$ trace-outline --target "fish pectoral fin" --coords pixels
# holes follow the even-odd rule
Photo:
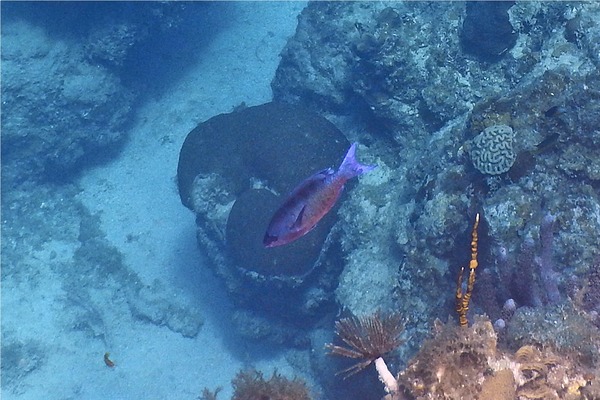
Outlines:
[[[302,221],[303,219],[304,213],[306,206],[303,206],[298,215],[295,221],[292,226],[292,229],[295,230],[299,229],[302,225]]]

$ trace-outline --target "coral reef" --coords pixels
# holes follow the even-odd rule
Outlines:
[[[346,134],[371,144],[368,149],[379,158],[379,175],[367,177],[340,210],[343,250],[347,261],[335,294],[341,308],[356,314],[372,312],[381,304],[410,318],[406,330],[414,338],[424,338],[431,317],[445,317],[450,311],[450,300],[438,294],[450,292],[458,267],[469,262],[462,249],[468,245],[468,218],[480,211],[484,222],[480,236],[481,288],[475,289],[471,308],[501,317],[502,304],[509,298],[531,305],[565,300],[567,285],[583,286],[589,269],[599,253],[600,205],[598,198],[600,136],[598,48],[600,6],[595,3],[511,3],[499,5],[466,5],[462,3],[333,3],[310,3],[301,14],[296,35],[288,42],[272,86],[276,100],[290,101],[338,115],[351,128]],[[475,54],[465,47],[465,28],[478,30],[473,19],[478,7],[498,7],[498,46],[489,54]],[[486,142],[479,134],[499,130],[505,132],[500,167],[478,161],[490,146],[469,152],[464,148]],[[542,268],[550,251],[541,247],[540,227],[546,214],[554,215],[551,251],[552,273]],[[529,242],[533,243],[531,265],[519,272],[521,248]],[[515,295],[523,286],[540,292],[521,298]]]
[[[472,325],[468,324],[467,313],[475,282],[475,271],[478,266],[478,228],[480,219],[477,213],[471,235],[471,255],[470,270],[466,292],[461,285],[465,267],[461,269],[456,290],[456,309],[460,324],[435,322],[433,337],[425,341],[396,379],[381,356],[401,345],[400,334],[404,328],[397,313],[385,319],[378,313],[368,317],[342,319],[336,322],[336,333],[348,347],[327,344],[332,354],[363,360],[342,371],[348,378],[374,362],[380,378],[386,389],[385,400],[462,398],[507,400],[516,399],[596,399],[600,392],[597,383],[600,372],[600,331],[569,303],[560,303],[556,285],[552,280],[552,226],[555,218],[549,214],[544,217],[540,234],[542,242],[541,270],[541,281],[548,293],[546,307],[526,308],[517,309],[514,300],[508,299],[503,308],[504,319],[498,319],[493,325],[487,316],[475,316]],[[498,330],[503,333],[504,348],[498,346]],[[581,305],[581,295],[576,298]],[[512,354],[511,348],[518,349]]]
[[[460,327],[454,323],[442,324],[438,321],[434,327],[434,337],[425,341],[417,354],[400,373],[398,377],[401,388],[415,398],[470,398],[480,390],[480,382],[484,372],[489,368],[488,360],[496,357],[496,335],[491,324],[488,320],[479,318],[469,327]]]
[[[351,348],[328,345],[333,354],[366,360],[347,369],[351,375],[367,366],[374,360],[381,380],[386,388],[385,400],[422,399],[492,399],[499,400],[526,399],[596,399],[599,393],[597,383],[600,372],[600,363],[597,357],[600,346],[600,331],[591,329],[576,318],[569,317],[573,309],[564,309],[562,323],[546,324],[547,335],[543,338],[526,335],[540,330],[540,322],[532,321],[522,325],[524,331],[520,343],[511,342],[511,347],[500,346],[492,322],[486,316],[475,316],[470,326],[461,326],[451,321],[445,324],[438,320],[434,323],[432,336],[424,341],[417,353],[394,378],[380,355],[390,350],[391,346],[379,346],[381,329],[371,329],[372,325],[383,326],[381,317],[377,315],[361,319],[342,319],[336,325],[337,332]],[[396,337],[398,324],[394,323],[385,330],[385,337]],[[386,344],[397,346],[399,341],[386,341]],[[568,334],[570,329],[581,333]],[[563,337],[562,344],[554,340]]]
[[[452,322],[445,324],[435,323],[433,337],[425,341],[417,354],[398,375],[398,382],[404,398],[417,399],[455,399],[459,398],[509,400],[517,398],[522,399],[594,399],[598,394],[595,384],[598,378],[598,364],[592,369],[586,364],[572,358],[573,350],[566,348],[557,351],[548,343],[535,345],[523,345],[514,352],[498,348],[496,335],[490,321],[484,317],[476,317],[473,325],[467,328],[458,326]],[[600,345],[596,336],[595,346]]]
[[[493,65],[473,63],[454,49],[453,38],[436,40],[424,36],[439,6],[445,8],[443,23],[447,32],[453,31],[450,14],[462,19],[454,4],[426,6],[428,15],[416,5],[367,5],[311,4],[301,17],[297,39],[290,42],[273,85],[276,97],[307,103],[330,112],[351,112],[356,118],[367,114],[369,126],[376,126],[372,133],[354,133],[373,141],[371,148],[382,160],[379,179],[385,187],[385,195],[372,193],[381,187],[373,175],[355,190],[358,195],[340,209],[344,224],[343,250],[349,255],[336,294],[342,308],[364,312],[383,304],[411,317],[406,332],[412,339],[405,347],[418,344],[430,317],[449,313],[440,293],[449,293],[449,277],[457,276],[450,265],[465,265],[468,233],[465,216],[483,208],[479,276],[471,307],[503,318],[501,343],[511,347],[498,349],[493,325],[478,318],[467,331],[448,327],[456,336],[441,339],[435,352],[428,343],[413,349],[417,355],[399,375],[406,398],[479,398],[483,399],[546,398],[595,398],[598,366],[591,355],[598,352],[595,306],[588,305],[589,314],[580,315],[568,306],[563,313],[549,313],[553,303],[564,302],[567,284],[581,285],[580,299],[593,297],[587,287],[595,282],[589,273],[599,251],[597,158],[590,153],[599,151],[597,102],[598,84],[597,62],[589,49],[598,47],[589,38],[598,36],[598,25],[590,22],[589,15],[598,15],[598,6],[584,7],[588,24],[585,39],[576,26],[570,40],[581,37],[582,51],[565,43],[560,27],[569,7],[519,3],[509,10],[511,21],[520,35],[515,46]],[[511,127],[511,141],[502,168],[477,170],[460,152],[463,144],[493,126]],[[519,365],[514,353],[519,347],[533,344],[543,354],[535,366]],[[504,311],[503,303],[518,292],[531,299],[520,298]],[[429,64],[440,49],[450,49],[442,62]],[[330,56],[325,37],[336,42],[335,56]],[[304,70],[318,76],[309,82],[302,78]],[[338,28],[351,22],[358,26],[356,31]],[[448,78],[449,71],[462,75],[457,79]],[[523,302],[537,307],[517,308]],[[319,73],[334,68],[338,74]],[[447,356],[438,365],[430,361]],[[351,377],[366,384],[363,376]],[[406,348],[397,352],[408,358]],[[342,20],[324,17],[338,14]],[[346,393],[332,385],[334,393]],[[311,42],[299,40],[310,35]],[[369,231],[368,239],[359,233]],[[345,103],[355,108],[344,110]],[[397,282],[391,290],[388,282]]]
[[[522,307],[518,308],[508,324],[503,338],[511,348],[517,348],[524,345],[531,344],[553,348],[562,354],[568,354],[570,358],[577,360],[585,365],[597,367],[600,362],[599,349],[600,333],[585,314],[577,310],[570,303],[543,307]]]
[[[578,307],[586,312],[592,322],[600,329],[600,258],[591,267],[585,277],[580,287],[574,288],[572,295],[574,302]]]
[[[342,371],[348,377],[374,363],[387,394],[385,400],[462,398],[507,400],[516,399],[596,399],[600,393],[597,382],[600,375],[600,333],[585,316],[579,313],[570,302],[557,304],[559,300],[551,298],[556,290],[555,284],[550,284],[547,306],[532,308],[522,307],[517,309],[514,301],[510,298],[503,307],[504,318],[492,324],[488,317],[476,315],[470,327],[467,322],[467,312],[475,281],[475,271],[477,267],[479,214],[477,214],[472,230],[470,273],[466,292],[462,287],[462,277],[458,281],[456,296],[459,325],[451,321],[443,325],[438,319],[434,324],[433,337],[425,341],[414,356],[396,378],[390,371],[382,356],[401,345],[400,334],[404,328],[397,313],[384,318],[378,312],[371,316],[359,318],[345,318],[336,322],[336,333],[348,347],[326,344],[332,354],[362,360]],[[542,223],[542,240],[547,248],[551,248],[553,216],[547,214]],[[551,270],[551,252],[541,257],[547,268]],[[502,331],[504,348],[499,346],[497,331]],[[585,292],[577,298],[580,305]],[[462,267],[459,277],[465,272]]]

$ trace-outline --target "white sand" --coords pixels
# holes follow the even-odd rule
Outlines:
[[[243,365],[253,365],[270,373],[275,365],[280,373],[294,375],[294,370],[284,362],[282,353],[275,352],[260,360],[253,359],[257,351],[249,344],[235,343],[237,337],[227,332],[229,304],[220,283],[203,264],[202,254],[196,245],[194,215],[181,205],[175,183],[178,153],[186,134],[200,122],[216,114],[227,112],[242,102],[253,105],[270,101],[271,95],[270,84],[279,60],[279,53],[295,29],[297,14],[305,6],[305,2],[244,2],[226,5],[231,12],[228,27],[218,33],[199,57],[198,64],[189,69],[179,81],[161,91],[162,97],[149,100],[139,108],[134,126],[129,133],[130,140],[117,160],[87,172],[80,180],[82,202],[94,213],[100,213],[103,230],[109,239],[122,253],[128,266],[137,273],[146,285],[158,279],[177,295],[201,309],[207,319],[197,338],[188,339],[168,329],[133,319],[124,304],[111,304],[111,299],[102,298],[94,299],[114,318],[109,323],[111,355],[118,365],[111,369],[102,364],[103,344],[80,333],[40,332],[41,340],[57,350],[39,369],[27,376],[19,394],[3,392],[4,398],[33,399],[197,399],[203,387],[223,387],[219,400],[231,397],[230,380]],[[59,305],[32,299],[26,302],[15,299],[8,306],[28,308],[22,312],[26,317],[54,315],[62,312]],[[37,295],[60,296],[60,288],[50,286]]]

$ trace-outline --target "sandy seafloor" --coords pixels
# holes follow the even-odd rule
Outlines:
[[[42,366],[25,377],[16,390],[2,389],[2,399],[197,399],[204,387],[213,389],[221,385],[220,399],[230,398],[232,391],[230,383],[237,371],[244,366],[254,366],[270,375],[274,368],[289,377],[299,373],[287,361],[289,355],[278,349],[260,348],[255,344],[245,343],[229,332],[228,317],[230,306],[219,282],[204,264],[201,251],[196,245],[194,215],[180,203],[175,181],[179,149],[188,132],[201,122],[217,114],[228,112],[241,103],[255,106],[271,99],[270,84],[279,61],[279,53],[295,29],[298,14],[306,4],[302,2],[271,3],[241,2],[227,5],[231,13],[228,26],[217,33],[205,47],[197,62],[175,81],[163,87],[138,107],[128,141],[118,158],[85,172],[78,183],[81,188],[80,199],[92,213],[100,215],[102,228],[110,242],[121,251],[128,266],[148,284],[158,279],[187,301],[196,304],[206,319],[197,337],[190,339],[163,327],[133,319],[130,314],[111,313],[110,299],[104,299],[104,314],[114,316],[109,323],[108,347],[84,335],[56,330],[55,315],[70,312],[52,301],[59,290],[59,284],[50,282],[30,293],[15,291],[11,297],[9,287],[4,287],[2,314],[4,323],[18,325],[12,329],[38,333],[40,341],[52,351]],[[109,351],[117,365],[109,369],[101,359],[105,351]]]

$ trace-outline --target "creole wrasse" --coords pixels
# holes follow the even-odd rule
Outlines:
[[[345,184],[349,179],[373,170],[376,166],[360,164],[355,157],[357,143],[353,143],[347,152],[337,172],[330,168],[318,172],[305,180],[294,189],[279,209],[274,214],[269,224],[263,240],[264,247],[275,247],[289,243],[303,236],[313,229],[320,220],[328,213],[338,200]]]

